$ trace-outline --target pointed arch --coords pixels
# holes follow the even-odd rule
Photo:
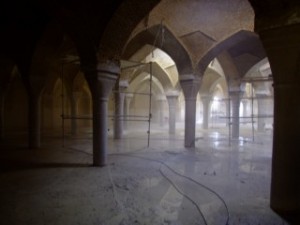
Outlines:
[[[158,79],[162,85],[164,90],[173,89],[173,85],[168,75],[160,66],[157,62],[153,62],[152,65],[152,70],[153,74],[152,75]],[[130,79],[130,82],[134,80],[143,72],[150,74],[150,64],[146,64],[145,66],[141,67],[133,73]]]
[[[193,74],[192,62],[188,53],[181,43],[178,40],[172,32],[164,25],[156,25],[143,31],[138,34],[130,40],[125,49],[123,54],[123,58],[128,59],[134,55],[137,51],[147,44],[159,48],[165,52],[172,58],[176,65],[178,70],[179,74]],[[163,42],[158,40],[161,36],[162,30],[164,34]]]
[[[129,92],[134,92],[139,88],[137,87],[146,81],[150,79],[150,75],[148,73],[144,72],[142,72],[142,73],[130,82],[128,89]],[[159,80],[155,77],[153,77],[153,83],[157,86],[160,93],[160,94],[164,94],[164,90],[163,86]]]
[[[244,30],[240,30],[216,45],[207,52],[204,57],[201,58],[197,64],[197,68],[200,74],[203,74],[207,67],[210,62],[217,56],[222,65],[221,61],[218,56],[223,52],[227,51],[228,53],[233,59],[246,54],[253,56],[253,62],[251,62],[251,66],[266,56],[264,49],[257,34],[253,33],[254,32]],[[244,75],[247,70],[249,69],[249,65],[244,65],[242,66],[236,65],[239,74]],[[243,60],[244,62],[247,60]]]

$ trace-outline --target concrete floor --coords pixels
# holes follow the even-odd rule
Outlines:
[[[132,225],[136,224],[143,225],[167,224],[178,225],[225,225],[227,221],[231,225],[280,225],[287,224],[269,208],[272,136],[270,131],[263,133],[256,133],[254,142],[248,142],[251,138],[251,131],[246,129],[241,131],[242,135],[247,136],[246,140],[228,142],[227,129],[223,128],[197,131],[196,148],[188,150],[183,148],[183,129],[178,129],[178,135],[170,136],[166,134],[166,130],[157,127],[152,130],[149,149],[147,146],[147,135],[145,130],[135,130],[135,132],[126,132],[123,140],[113,141],[110,130],[108,166],[101,168],[91,167],[92,159],[91,133],[86,132],[75,137],[66,137],[63,148],[60,134],[44,136],[42,149],[28,151],[20,141],[20,147],[11,147],[17,145],[15,140],[1,144],[0,204],[0,217],[1,225],[80,225]]]

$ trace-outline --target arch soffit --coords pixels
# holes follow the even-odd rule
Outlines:
[[[155,80],[153,80],[152,92],[154,95],[163,96],[164,94],[164,92],[161,85],[158,80],[153,79]],[[148,80],[146,79],[142,81],[139,86],[137,86],[136,90],[134,91],[138,93],[141,88],[145,87],[147,87],[143,85],[147,83],[145,82],[148,82]]]
[[[225,74],[223,69],[218,59],[219,58],[214,58],[209,65],[208,68],[215,71],[216,73],[221,74],[219,75],[225,78]]]
[[[200,88],[199,92],[201,95],[206,94],[210,94],[210,92],[212,85],[216,83],[216,81],[218,81],[224,78],[214,70],[210,69],[212,68],[207,68],[207,69],[202,79]]]
[[[224,72],[225,78],[228,81],[234,80],[238,80],[240,79],[240,75],[236,66],[231,56],[227,51],[223,51],[222,53],[218,55],[218,60]]]
[[[257,78],[261,77],[262,78],[266,78],[271,75],[271,69],[269,63],[268,58],[265,58],[263,59],[252,67],[246,74],[245,77],[249,78],[253,77]],[[252,87],[254,88],[256,94],[257,93],[268,95],[272,95],[272,80],[270,80],[268,81],[256,82],[252,83]]]
[[[257,63],[252,66],[247,72],[245,75],[245,78],[249,78],[256,75],[261,76],[261,77],[266,76],[266,74],[261,72],[261,68],[265,65],[269,63],[268,58],[266,57],[264,58]]]
[[[79,71],[74,78],[72,84],[72,91],[79,92],[84,91],[82,90],[86,87],[84,86],[88,86],[87,82],[83,73]]]
[[[225,79],[221,78],[220,78],[214,82],[211,86],[211,87],[209,91],[210,95],[213,95],[216,89],[219,89],[221,91],[223,96],[226,97],[228,95],[228,91]]]

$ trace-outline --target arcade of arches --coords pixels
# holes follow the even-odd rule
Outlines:
[[[26,2],[16,0],[1,6],[0,91],[0,128],[1,190],[0,194],[8,205],[0,207],[1,220],[8,220],[7,224],[40,224],[38,219],[18,212],[13,216],[17,208],[28,207],[24,194],[32,184],[35,189],[52,186],[81,169],[79,173],[88,184],[87,178],[105,180],[109,173],[113,196],[99,192],[106,200],[126,208],[123,191],[134,190],[136,184],[122,185],[111,179],[122,164],[135,164],[135,169],[159,171],[166,179],[161,178],[150,187],[159,189],[162,181],[171,178],[173,188],[180,187],[183,178],[168,176],[167,167],[158,169],[167,161],[186,175],[204,183],[219,193],[228,202],[229,218],[227,224],[249,224],[242,220],[248,212],[253,216],[250,224],[299,224],[299,177],[300,169],[298,145],[300,121],[299,106],[300,2],[295,0],[224,0],[220,1],[198,0],[150,0],[144,1],[130,0],[97,1],[93,0]],[[204,194],[206,200],[195,203],[204,219],[194,223],[192,219],[198,210],[181,213],[183,207],[192,208],[181,200],[175,214],[170,212],[164,217],[161,211],[152,216],[163,220],[129,219],[123,215],[110,220],[102,216],[88,224],[223,224],[224,205],[215,207],[215,200]],[[222,183],[226,177],[215,176],[225,164],[235,177],[240,175],[239,170],[246,170],[241,163],[236,171],[234,165],[250,160],[251,176],[258,177],[239,180],[239,185],[249,182],[249,195],[244,193],[245,201],[258,196],[253,209],[264,202],[265,208],[255,220],[258,211],[249,212],[247,206],[242,213],[237,214],[239,198],[226,196],[228,187],[235,186],[234,181]],[[53,220],[53,224],[81,224],[73,214],[78,212],[67,204],[66,199],[59,202],[62,212],[67,209],[73,220],[64,218]],[[134,157],[153,159],[152,165],[139,168],[144,162],[139,164],[132,158],[116,157],[130,151]],[[186,164],[199,163],[198,170],[189,175],[189,167],[185,165],[182,171],[174,161],[182,157]],[[201,198],[201,191],[197,193],[186,185],[181,188],[191,194],[193,199]],[[124,180],[132,179],[131,168],[125,167]],[[213,158],[220,154],[229,154],[216,163]],[[27,201],[36,204],[37,199],[27,196]],[[261,167],[266,168],[260,173],[251,171]],[[66,192],[73,188],[70,180],[70,187],[63,186]],[[215,168],[211,174],[206,171],[208,167]],[[266,182],[261,185],[254,182],[260,179]],[[205,159],[211,165],[201,164]],[[198,172],[210,177],[197,176]],[[54,177],[61,172],[60,179]],[[47,179],[43,175],[55,176]]]

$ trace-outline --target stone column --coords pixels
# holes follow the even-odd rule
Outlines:
[[[133,96],[133,94],[129,93],[127,93],[125,99],[125,115],[124,128],[125,129],[127,130],[128,128],[128,120],[130,119],[129,115],[130,117],[130,104],[132,100]]]
[[[78,131],[77,122],[77,117],[76,119],[78,112],[78,99],[80,98],[81,94],[81,92],[77,91],[73,91],[71,95],[71,118],[72,116],[71,123],[71,133],[72,135],[76,135]]]
[[[124,106],[125,94],[124,92],[125,90],[128,86],[128,82],[126,81],[120,81],[117,89],[120,91],[115,92],[115,107],[114,126],[114,139],[121,139],[123,136],[123,122],[125,118],[124,117]]]
[[[41,114],[40,110],[41,98],[39,93],[35,93],[31,92],[28,96],[28,134],[29,148],[32,149],[36,149],[40,147],[40,143],[41,135],[40,131],[41,129],[40,125],[41,119]]]
[[[300,72],[299,67],[300,45],[300,24],[290,24],[286,26],[264,30],[260,30],[259,34],[266,51],[271,67],[274,80],[274,119],[273,142],[272,168],[271,191],[271,207],[292,224],[299,224],[300,200],[300,181],[299,176],[300,166],[299,136],[300,118],[300,106],[299,102],[300,90]]]
[[[196,120],[196,106],[197,94],[199,90],[200,86],[200,79],[192,75],[181,75],[180,78],[180,84],[183,90],[184,95],[185,99],[185,135],[184,146],[188,148],[192,148],[195,147],[195,142]]]
[[[178,97],[178,93],[176,92],[172,93],[167,93],[167,95],[166,95],[169,107],[169,134],[175,134],[176,132],[176,119],[177,109]]]
[[[161,95],[157,97],[158,107],[159,105],[158,109],[159,107],[158,112],[159,110],[159,123],[160,127],[163,127],[164,125],[164,105],[165,97],[162,95]]]
[[[245,117],[248,115],[247,110],[249,101],[247,99],[243,99],[242,101],[243,105],[243,115],[241,116]],[[247,120],[246,118],[244,119]]]
[[[230,100],[228,96],[224,101],[225,101],[226,111],[226,127],[230,126],[231,116],[230,104]]]
[[[201,99],[203,106],[203,121],[202,128],[204,129],[208,129],[209,119],[210,108],[211,96],[207,95],[201,95]]]
[[[120,68],[118,64],[109,60],[104,62],[100,62],[97,66],[91,66],[84,68],[85,75],[92,93],[93,109],[93,165],[102,167],[106,165],[107,159],[107,142],[108,138],[107,129],[108,99],[112,89],[120,73]]]
[[[240,115],[240,124],[241,122],[245,125],[248,125],[248,122],[252,120],[250,118],[246,118],[248,114],[247,111],[247,110],[249,103],[248,99],[243,99],[239,102],[243,104],[243,113],[244,114]]]
[[[231,101],[231,109],[230,107],[231,115],[231,135],[232,139],[238,139],[239,137],[240,120],[239,116],[240,104],[240,97],[242,93],[241,92],[241,91],[236,90],[238,91],[230,91],[229,94]]]
[[[268,108],[267,99],[267,95],[263,94],[256,94],[258,106],[258,110],[257,127],[257,131],[262,132],[266,131],[265,130],[265,120],[264,116],[266,116],[267,112],[267,106]]]

